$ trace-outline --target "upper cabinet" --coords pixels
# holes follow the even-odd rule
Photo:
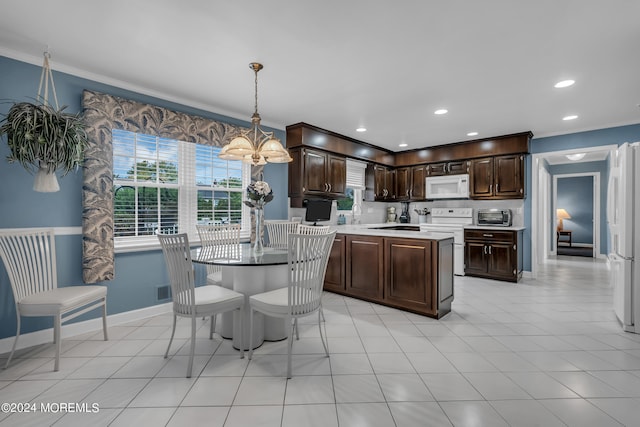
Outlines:
[[[468,173],[469,169],[468,161],[464,160],[458,160],[460,161],[455,161],[436,163],[431,164],[427,165],[427,176],[438,176],[459,174],[463,174]]]
[[[475,199],[513,199],[524,198],[524,155],[517,154],[515,155],[510,155],[490,157],[470,160],[469,175],[470,173],[470,198]]]
[[[344,197],[346,188],[346,157],[314,149],[304,148],[289,149],[294,160],[289,164],[289,196],[293,207],[302,207],[302,198],[310,196],[333,198]]]
[[[399,201],[416,201],[425,200],[425,180],[427,173],[428,165],[416,165],[418,166],[396,168],[396,199]]]
[[[374,187],[374,201],[391,201],[396,199],[395,186],[396,174],[394,169],[379,165],[373,165]],[[368,171],[370,174],[369,168]]]

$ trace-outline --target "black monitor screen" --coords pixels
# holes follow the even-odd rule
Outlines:
[[[332,201],[330,200],[318,199],[320,200],[307,200],[306,207],[305,221],[309,222],[326,221],[330,221],[331,213]]]

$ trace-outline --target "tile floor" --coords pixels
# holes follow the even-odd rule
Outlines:
[[[83,403],[100,405],[98,413],[46,413],[0,414],[0,426],[179,426],[188,425],[229,426],[492,426],[601,426],[640,425],[640,335],[622,333],[611,309],[612,291],[608,284],[606,263],[567,257],[547,264],[537,280],[524,279],[518,285],[480,279],[456,278],[454,311],[440,321],[332,294],[325,294],[324,303],[331,358],[324,357],[316,326],[310,323],[301,324],[301,338],[294,346],[294,378],[286,381],[286,342],[267,343],[257,350],[252,361],[241,360],[226,339],[208,340],[207,322],[199,329],[193,379],[186,379],[188,321],[178,322],[177,354],[166,360],[162,357],[170,332],[170,314],[110,328],[110,341],[102,342],[100,332],[64,339],[60,372],[53,373],[52,344],[29,350],[8,369],[0,372],[0,401],[7,402]]]

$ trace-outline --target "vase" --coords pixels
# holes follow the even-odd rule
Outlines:
[[[263,223],[262,219],[263,215],[263,209],[258,207],[254,209],[255,222],[255,238],[253,246],[252,251],[254,255],[261,255],[264,253],[263,240]]]

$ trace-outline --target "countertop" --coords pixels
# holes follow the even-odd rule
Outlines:
[[[418,224],[408,224],[386,223],[380,224],[343,225],[332,226],[332,230],[334,229],[341,234],[349,234],[388,237],[407,238],[416,239],[435,240],[439,241],[454,238],[452,237],[443,237],[442,233],[436,233],[415,231],[393,230],[388,230],[377,228],[378,227],[389,227],[405,225],[418,226]]]
[[[465,225],[464,228],[467,229],[482,229],[498,231],[520,231],[525,229],[525,227],[523,226],[511,226],[507,227],[499,226],[474,225],[473,225]]]

